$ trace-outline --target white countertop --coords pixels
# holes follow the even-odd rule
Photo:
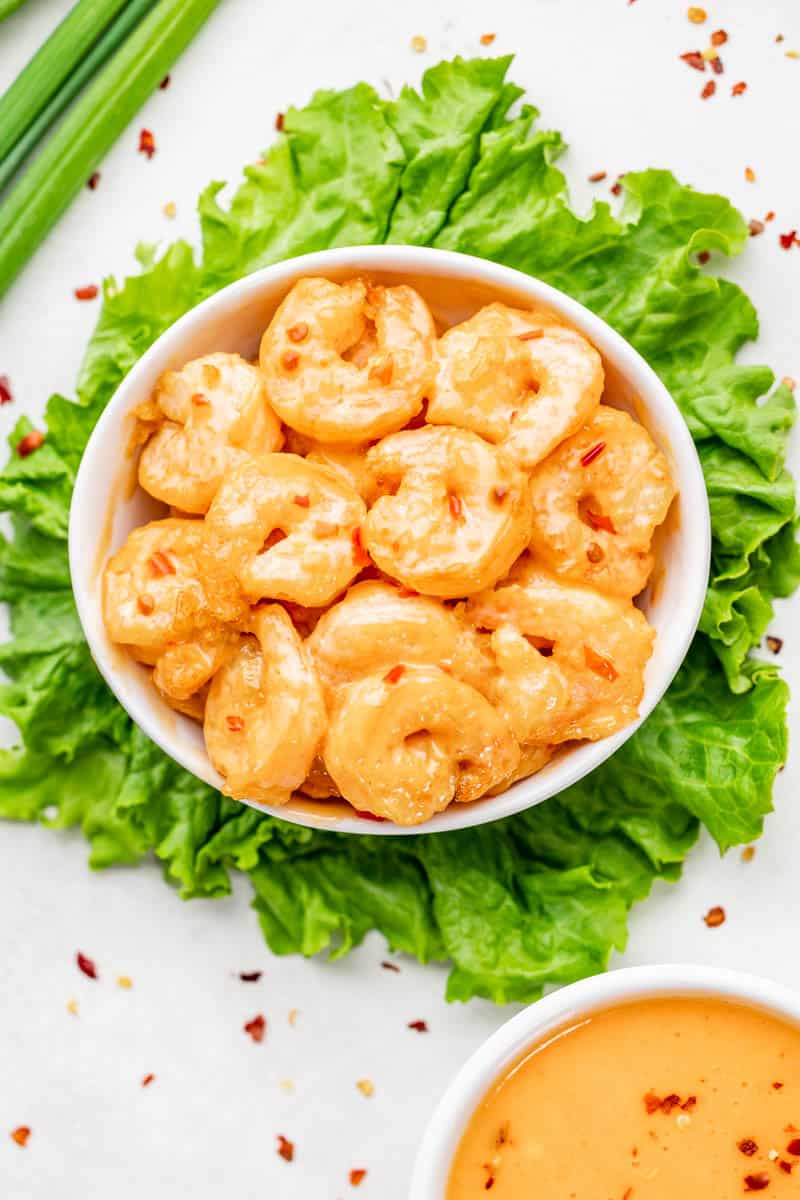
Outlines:
[[[338,964],[271,957],[264,946],[241,879],[231,899],[184,904],[162,883],[157,865],[90,875],[81,836],[5,824],[0,827],[0,1190],[3,1200],[63,1200],[107,1194],[117,1200],[226,1194],[280,1200],[403,1200],[417,1142],[432,1106],[458,1065],[511,1011],[477,1001],[452,1007],[443,1002],[445,970],[402,961],[399,975],[380,969],[385,947],[376,935]],[[592,193],[587,174],[664,165],[699,188],[727,193],[750,218],[775,209],[776,219],[730,271],[758,305],[764,335],[745,357],[799,378],[798,311],[800,250],[781,250],[777,233],[800,226],[797,155],[800,138],[800,63],[783,52],[800,46],[800,10],[792,0],[705,0],[710,22],[701,31],[689,24],[681,0],[502,0],[384,5],[358,0],[279,5],[253,0],[224,0],[208,25],[102,166],[100,187],[83,193],[0,305],[0,374],[9,374],[17,401],[0,415],[3,435],[22,410],[38,418],[51,391],[70,391],[98,306],[73,300],[73,288],[133,269],[134,243],[195,234],[194,200],[209,178],[232,179],[270,141],[275,113],[321,86],[341,87],[362,78],[395,89],[444,56],[478,54],[481,33],[497,32],[491,53],[517,53],[511,75],[573,147],[562,162],[580,204]],[[800,987],[795,931],[800,903],[800,811],[794,804],[800,773],[796,754],[777,783],[777,807],[751,864],[734,851],[722,861],[706,836],[691,856],[679,886],[658,885],[650,900],[633,911],[629,950],[614,963],[692,960],[745,968]],[[0,29],[0,90],[69,5],[67,0],[31,0]],[[676,57],[705,44],[710,28],[728,29],[723,84],[746,79],[747,95],[732,100],[727,86],[708,104],[697,99],[704,80]],[[800,640],[791,629],[792,606],[783,606],[775,622],[787,678],[800,695]],[[258,1046],[242,1034],[242,1023],[260,1011],[268,1018],[268,1037]],[[154,130],[159,151],[150,163],[135,150],[140,126]],[[84,979],[73,962],[79,948],[97,960],[100,982]],[[287,1165],[274,1152],[278,1133],[296,1143],[295,1161]],[[720,929],[707,929],[701,916],[720,903],[729,917]],[[23,1151],[6,1134],[21,1123],[34,1131]],[[369,1173],[356,1194],[348,1184],[348,1171],[361,1166]],[[427,36],[428,52],[415,55],[408,44],[415,33]],[[262,969],[259,983],[241,983],[237,971]],[[427,1036],[406,1028],[417,1017],[429,1022]],[[376,1086],[368,1100],[355,1087],[365,1077]],[[161,207],[175,201],[178,219],[167,221]],[[120,974],[133,978],[131,991],[115,986]],[[745,182],[744,166],[755,169],[757,182]]]

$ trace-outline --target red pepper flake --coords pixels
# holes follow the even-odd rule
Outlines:
[[[588,561],[594,564],[600,563],[605,558],[602,548],[595,542],[591,542],[587,545],[586,556]]]
[[[383,823],[387,821],[387,818],[378,815],[365,810],[354,809],[355,815],[365,820],[369,820],[374,822]]]
[[[783,249],[788,250],[798,241],[796,230],[792,230],[787,233],[779,235],[780,244]]]
[[[744,176],[746,181],[753,182],[757,179],[754,171],[751,167],[747,166],[744,171]]]
[[[291,326],[287,331],[287,335],[290,341],[296,344],[303,342],[309,334],[309,327],[307,323],[303,322],[299,322]]]
[[[138,151],[146,156],[148,160],[152,158],[156,150],[156,145],[154,136],[152,132],[145,128],[141,128],[139,137]]]
[[[764,218],[765,222],[771,222],[774,220],[776,213],[772,210],[767,212]]]
[[[779,1168],[787,1174],[791,1174],[794,1164],[793,1164],[783,1159],[779,1161]]]
[[[362,531],[360,526],[356,526],[352,533],[351,538],[353,549],[353,555],[355,564],[361,567],[369,565],[371,561],[369,554],[364,546],[362,538]]]
[[[263,972],[259,970],[244,972],[239,972],[239,979],[243,982],[258,982],[262,976]]]
[[[96,171],[88,178],[87,185],[88,189],[94,191],[98,186],[101,176],[100,172]]]
[[[649,1092],[644,1096],[643,1100],[646,1111],[648,1115],[652,1115],[661,1108],[662,1103],[662,1099],[653,1092]]]
[[[420,1033],[425,1033],[429,1031],[426,1021],[418,1019],[408,1023],[408,1028]]]
[[[396,683],[403,675],[406,669],[403,664],[398,664],[389,670],[384,677],[384,681],[390,684]]]
[[[361,1183],[367,1174],[367,1170],[362,1168],[358,1168],[354,1169],[351,1169],[349,1173],[349,1181],[352,1187],[358,1187]]]
[[[704,86],[700,94],[702,99],[707,99],[714,95],[716,88],[716,84],[713,80],[709,80]]]
[[[235,732],[241,732],[244,728],[244,721],[242,717],[234,714],[226,715],[226,723],[230,731]]]
[[[752,1138],[745,1138],[737,1143],[737,1147],[742,1154],[748,1157],[753,1156],[758,1150],[758,1145]]]
[[[294,1143],[282,1135],[277,1135],[277,1143],[278,1141],[277,1154],[287,1162],[292,1162],[294,1158]]]
[[[9,378],[5,375],[0,375],[0,406],[13,402],[13,396]]]
[[[783,1082],[776,1081],[772,1083],[773,1090],[781,1090],[784,1086]]]
[[[489,46],[495,41],[496,37],[496,33],[485,33],[480,36],[480,44],[484,46]]]
[[[300,361],[298,352],[291,350],[285,350],[281,356],[281,363],[285,370],[291,371],[296,369]]]
[[[251,1038],[255,1044],[263,1042],[266,1030],[266,1020],[262,1014],[258,1014],[253,1018],[244,1024],[243,1029]]]
[[[697,254],[698,264],[705,265],[710,259],[710,251],[702,251]]]
[[[448,493],[448,503],[451,516],[456,520],[463,520],[463,508],[461,498],[457,495],[453,493]]]
[[[31,1128],[23,1125],[17,1127],[11,1131],[10,1136],[15,1143],[21,1147],[25,1147],[31,1134]]]
[[[754,858],[756,853],[756,846],[751,845],[744,848],[741,853],[741,861],[746,864],[751,862]]]
[[[739,81],[732,86],[731,93],[732,96],[738,96],[744,93],[747,89],[747,83],[743,81]]]
[[[598,458],[605,448],[606,443],[602,441],[597,443],[586,452],[580,459],[580,466],[587,467]]]
[[[681,1105],[681,1109],[686,1112],[693,1110],[697,1104],[697,1097],[694,1095],[690,1095]]]
[[[169,86],[171,79],[170,74],[167,74],[161,81],[159,85],[159,90],[166,90]]]
[[[770,1180],[769,1175],[765,1172],[758,1172],[760,1173],[747,1175],[744,1179],[745,1191],[758,1191],[766,1189],[769,1185]]]
[[[74,289],[74,295],[77,300],[82,301],[89,301],[95,299],[98,294],[98,285],[91,284]]]
[[[703,919],[706,925],[710,928],[715,928],[720,926],[726,921],[726,914],[723,906],[714,906],[706,913]]]
[[[499,485],[492,488],[492,497],[497,504],[502,504],[508,494],[509,489],[503,485]]]
[[[671,1113],[674,1108],[679,1107],[681,1103],[679,1094],[671,1093],[662,1100],[661,1107],[661,1111],[668,1115]]]
[[[766,645],[771,652],[776,655],[783,649],[783,639],[769,635],[766,639]]]
[[[176,573],[175,565],[167,554],[159,550],[154,553],[147,562],[153,574],[159,576],[163,576]]]
[[[615,681],[618,677],[618,673],[611,661],[598,654],[589,645],[584,645],[584,656],[586,667],[610,682]]]
[[[155,608],[155,602],[153,597],[149,594],[146,593],[139,596],[137,602],[137,606],[140,613],[146,616],[151,615]]]
[[[202,393],[194,393],[191,397],[191,402],[194,406],[199,407],[209,406],[210,402],[206,396]]]
[[[595,513],[591,511],[587,510],[586,515],[588,521],[592,528],[596,530],[601,529],[611,534],[615,534],[616,530],[610,517],[604,514]]]
[[[390,971],[397,973],[400,973],[400,967],[393,963],[385,960],[381,962],[381,968]]]
[[[293,502],[299,507],[307,509],[310,505],[310,497],[307,495],[294,495]]]
[[[761,235],[765,231],[765,226],[763,222],[757,219],[751,219],[748,224],[749,235],[753,237]]]
[[[588,176],[588,181],[593,183],[602,181],[607,178],[607,173],[604,169],[593,173]]]
[[[795,1138],[789,1142],[786,1148],[786,1152],[796,1157],[800,1157],[800,1138]]]
[[[147,1073],[143,1078],[141,1082],[141,1087],[148,1087],[155,1079],[155,1075],[152,1073]]]
[[[718,46],[724,44],[728,41],[728,34],[724,29],[720,29],[712,32],[710,40],[713,46]]]
[[[617,179],[610,189],[611,194],[618,196],[622,193],[623,187],[621,181],[624,177],[625,173],[618,175]]]
[[[19,458],[25,458],[42,446],[45,439],[44,433],[38,430],[32,430],[21,439],[16,448]]]
[[[712,71],[719,76],[724,73],[724,66],[721,59],[718,55],[709,60]]]
[[[275,120],[275,127],[276,131],[282,131],[284,127],[284,112],[277,112]]]
[[[98,978],[97,968],[93,960],[81,952],[77,952],[76,957],[76,962],[80,971],[89,978],[95,980]]]
[[[704,73],[705,69],[706,61],[700,51],[691,51],[679,55],[680,59],[685,62],[691,67]]]

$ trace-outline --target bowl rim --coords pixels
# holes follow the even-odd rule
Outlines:
[[[94,662],[118,701],[147,736],[175,761],[213,787],[220,782],[209,761],[205,778],[172,743],[151,705],[140,704],[123,674],[115,670],[110,649],[91,612],[91,575],[80,530],[92,503],[92,466],[106,430],[142,398],[140,381],[149,377],[152,361],[177,352],[188,335],[256,301],[265,288],[287,287],[301,275],[346,269],[437,276],[522,294],[532,305],[544,305],[585,335],[606,357],[613,357],[619,370],[641,399],[644,409],[658,416],[660,433],[681,476],[681,536],[688,542],[693,569],[687,575],[681,606],[682,622],[672,638],[668,658],[656,680],[648,679],[637,719],[607,738],[575,746],[546,777],[531,776],[499,795],[465,805],[452,804],[423,825],[405,827],[389,822],[368,822],[356,816],[325,815],[251,803],[253,808],[292,823],[335,832],[390,836],[450,831],[490,823],[524,810],[562,792],[607,760],[639,727],[662,698],[683,661],[694,636],[706,596],[711,547],[710,515],[702,468],[686,422],[668,390],[639,352],[605,321],[573,298],[535,277],[493,261],[453,251],[395,244],[375,244],[322,250],[269,265],[230,284],[186,312],[153,342],[121,381],[95,425],[80,462],[70,506],[68,542],[70,573],[79,618]]]
[[[754,974],[702,964],[679,963],[628,967],[589,977],[564,987],[525,1008],[486,1039],[457,1072],[436,1105],[419,1146],[412,1173],[408,1200],[444,1200],[447,1180],[454,1155],[467,1124],[488,1089],[519,1056],[565,1024],[591,1013],[648,998],[702,996],[741,1004],[800,1026],[800,994],[787,986]]]

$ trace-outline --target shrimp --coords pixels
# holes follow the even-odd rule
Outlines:
[[[488,791],[487,795],[492,796],[500,795],[514,784],[536,773],[544,767],[553,756],[553,748],[546,746],[530,745],[521,747],[521,755],[519,763],[515,770],[507,777]]]
[[[326,730],[326,713],[320,685],[312,663],[289,617],[280,605],[271,605],[258,609],[251,620],[254,637],[243,637],[232,659],[213,678],[205,708],[204,733],[209,759],[225,780],[223,791],[233,797],[274,805],[284,805],[309,774]]]
[[[564,722],[564,716],[572,707],[574,678],[555,656],[544,656],[512,625],[502,625],[491,634],[491,646],[494,653],[497,671],[489,689],[489,698],[506,720],[513,734],[521,744],[547,744],[558,741]]]
[[[530,538],[530,502],[527,479],[502,450],[489,445],[474,433],[454,428],[426,427],[391,435],[369,450],[367,460],[381,495],[372,505],[364,527],[364,542],[378,567],[410,588],[441,597],[459,598],[480,590],[504,576]]]
[[[307,777],[300,786],[299,791],[304,796],[312,800],[339,799],[340,796],[335,784],[326,769],[322,758],[319,756],[314,759]]]
[[[266,598],[289,601],[310,608],[327,605],[354,579],[366,560],[357,534],[367,510],[360,497],[332,471],[294,455],[283,453],[248,459],[227,473],[205,519],[208,569],[218,580],[210,601],[220,615],[229,619],[250,602]]]
[[[162,692],[162,699],[173,709],[201,724],[204,719],[206,702],[210,684],[208,683],[183,701]]]
[[[643,614],[626,598],[609,595],[560,579],[526,556],[517,563],[506,581],[466,602],[466,615],[477,627],[500,631],[507,624],[524,636],[564,676],[551,675],[548,689],[556,699],[555,706],[545,712],[538,726],[535,708],[530,706],[537,686],[532,681],[533,697],[521,691],[518,702],[513,695],[520,681],[515,669],[502,687],[504,705],[520,709],[511,723],[531,721],[532,731],[540,730],[533,740],[554,744],[573,739],[598,740],[634,721],[644,691],[644,672],[656,636]],[[509,656],[517,651],[506,635],[505,650]],[[509,668],[509,658],[501,658],[501,667]],[[521,674],[528,664],[521,663]]]
[[[472,318],[446,331],[438,345],[438,368],[427,411],[428,423],[454,425],[468,429],[505,448],[523,469],[530,470],[565,438],[579,429],[597,407],[604,387],[604,371],[599,354],[581,334],[556,322],[547,314],[510,308],[498,302],[480,309]]]
[[[342,794],[355,808],[407,825],[419,824],[447,807],[452,800],[469,803],[514,771],[520,756],[520,749],[503,720],[479,692],[434,666],[409,665],[399,671],[373,673],[343,687],[329,725],[324,747],[325,766]]]
[[[214,623],[208,611],[208,599],[201,578],[200,561],[205,540],[202,522],[187,519],[167,518],[132,530],[122,548],[107,561],[103,575],[102,602],[104,619],[109,636],[114,641],[151,650],[146,659],[153,662],[167,642],[185,642]]]
[[[139,460],[139,482],[144,489],[156,498],[187,513],[205,514],[226,470],[250,454],[274,452],[282,447],[281,423],[268,405],[265,383],[260,371],[235,354],[216,353],[187,363],[180,371],[168,371],[160,378],[151,399],[135,410],[145,435],[151,433]]]
[[[319,277],[299,280],[282,302],[261,340],[260,364],[266,378],[271,404],[289,427],[321,442],[353,445],[373,440],[400,429],[420,411],[431,381],[435,328],[430,312],[418,293],[406,285],[392,287],[372,286],[357,278],[340,285]]]
[[[235,630],[219,625],[202,632],[192,640],[166,646],[159,655],[154,665],[153,682],[164,697],[181,701],[187,701],[206,685],[232,654],[238,642],[238,634]]]
[[[656,447],[646,429],[625,413],[602,405],[582,429],[562,445],[532,474],[531,487],[533,510],[532,550],[558,574],[616,595],[631,597],[643,591],[655,562],[650,547],[654,530],[665,518],[676,491],[667,459]]]
[[[353,488],[369,506],[376,494],[374,479],[367,465],[367,446],[333,446],[320,443],[313,443],[305,456],[308,462],[321,464],[336,474]]]

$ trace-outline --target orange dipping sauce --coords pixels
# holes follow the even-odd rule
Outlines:
[[[677,998],[637,1001],[594,1013],[555,1033],[529,1051],[493,1086],[471,1119],[455,1155],[446,1195],[449,1200],[539,1200],[732,1200],[757,1192],[769,1197],[800,1197],[800,1028],[749,1007],[712,998]]]

